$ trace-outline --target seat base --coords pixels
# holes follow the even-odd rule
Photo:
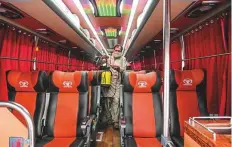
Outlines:
[[[58,138],[48,137],[44,137],[44,138],[37,141],[35,145],[35,147],[69,147],[84,146],[85,141],[84,138]]]
[[[157,138],[140,138],[128,137],[130,138],[126,138],[125,141],[125,147],[162,147],[162,146],[159,139]]]

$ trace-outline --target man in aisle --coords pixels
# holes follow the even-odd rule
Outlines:
[[[102,121],[105,122],[107,121],[109,125],[113,124],[114,128],[119,128],[119,106],[120,94],[121,74],[125,69],[126,71],[126,58],[122,56],[122,46],[120,45],[116,45],[113,50],[112,56],[108,57],[104,56],[103,58],[108,60],[106,61],[101,63],[103,63],[107,62],[109,67],[112,74],[110,87],[102,87],[102,95],[104,100],[103,113],[102,117]]]

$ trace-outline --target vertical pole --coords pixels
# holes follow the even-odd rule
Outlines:
[[[68,72],[70,69],[70,60],[71,54],[71,50],[69,50],[68,55]]]
[[[39,37],[38,36],[34,36],[34,40],[35,42],[34,47],[35,53],[35,57],[33,57],[33,63],[32,61],[33,65],[33,70],[35,71],[37,67],[36,66],[36,59],[38,50],[36,49],[38,49],[38,45]]]
[[[180,38],[181,48],[181,56],[182,64],[181,62],[182,67],[181,65],[182,69],[182,71],[185,65],[185,60],[184,62],[185,56],[185,49],[184,38],[182,34]]]
[[[37,70],[36,69],[36,57],[34,57],[33,60],[33,71]]]
[[[171,0],[164,0],[163,3],[163,37],[164,55],[164,125],[163,136],[166,138],[170,137],[169,136],[169,85],[170,61],[170,4]]]

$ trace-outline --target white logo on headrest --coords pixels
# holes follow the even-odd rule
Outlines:
[[[29,84],[28,81],[23,80],[19,82],[20,87],[28,87]]]
[[[192,79],[187,78],[183,80],[183,85],[190,86],[192,86]]]
[[[64,81],[63,83],[63,87],[66,88],[72,88],[72,82],[70,81]]]
[[[145,81],[139,81],[138,84],[139,89],[140,88],[144,88],[147,87],[147,82]]]

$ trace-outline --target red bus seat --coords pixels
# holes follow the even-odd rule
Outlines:
[[[13,101],[18,103],[25,107],[27,109],[34,121],[35,129],[35,133],[36,137],[37,137],[41,136],[42,122],[42,116],[44,112],[45,104],[45,99],[46,95],[45,91],[46,91],[48,85],[48,81],[46,73],[43,71],[26,72],[14,71],[7,71],[7,78],[8,96],[10,101]],[[27,126],[26,122],[21,114],[16,111],[13,110],[13,114],[26,126]]]
[[[124,141],[125,147],[137,147],[135,146],[144,147],[161,147],[160,138],[162,133],[163,125],[163,119],[162,106],[161,97],[159,92],[161,84],[160,74],[155,72],[151,72],[146,74],[137,74],[134,72],[129,73],[125,72],[123,83],[123,116],[126,122],[125,125],[126,126],[125,131]]]
[[[67,72],[55,71],[50,74],[49,79],[49,87],[48,92],[50,92],[50,98],[47,113],[46,124],[44,132],[44,136],[41,140],[37,141],[36,146],[38,147],[42,146],[47,147],[77,146],[81,146],[85,144],[85,137],[81,129],[82,121],[87,117],[88,105],[88,79],[87,72]]]
[[[184,121],[188,121],[189,117],[200,116],[206,116],[208,115],[206,99],[206,78],[205,73],[203,70],[199,69],[195,69],[193,70],[175,71],[170,78],[171,79],[176,79],[171,81],[170,82],[171,87],[170,94],[170,121],[171,119],[170,133],[173,141],[176,145],[177,146],[184,146],[183,142],[184,128]]]

